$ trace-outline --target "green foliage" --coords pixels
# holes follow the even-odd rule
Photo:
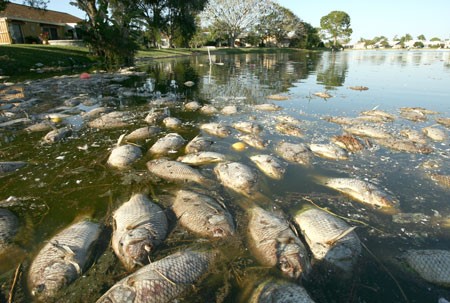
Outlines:
[[[429,40],[431,41],[440,41],[442,40],[438,37],[434,37]]]
[[[7,4],[9,1],[7,0],[0,0],[0,11],[1,11],[5,9]]]
[[[47,8],[47,4],[51,1],[49,0],[23,0],[23,4],[26,5],[37,8],[45,9]]]
[[[306,22],[302,22],[302,27],[298,33],[297,30],[293,39],[291,39],[290,47],[293,47],[307,49],[311,49],[320,48],[322,43],[318,31],[318,29],[313,27],[313,26]]]
[[[424,46],[424,44],[420,41],[416,41],[413,45],[413,47],[418,48],[423,48]]]
[[[417,39],[422,41],[426,41],[426,37],[422,34],[418,36],[417,35]]]
[[[331,11],[328,15],[321,17],[320,24],[321,28],[324,33],[324,38],[329,39],[331,38],[333,42],[333,46],[336,47],[338,43],[338,39],[345,39],[350,37],[353,31],[350,27],[350,16],[346,12],[340,11]]]

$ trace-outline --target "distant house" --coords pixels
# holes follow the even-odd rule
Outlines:
[[[48,37],[49,41],[53,40],[68,39],[76,39],[77,36],[75,28],[77,24],[83,20],[75,16],[66,13],[49,10],[35,8],[23,5],[12,3],[8,3],[6,9],[0,12],[0,44],[6,44],[23,43],[33,41],[39,41],[39,37],[43,34]]]

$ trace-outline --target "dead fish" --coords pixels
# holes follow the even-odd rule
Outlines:
[[[193,182],[201,184],[205,184],[209,181],[196,170],[186,164],[180,162],[164,159],[156,159],[156,160],[147,161],[146,165],[149,171],[158,177],[167,181],[176,182]]]
[[[9,210],[4,208],[0,208],[0,256],[11,244],[13,239],[17,233],[19,229],[19,221],[17,217]]]
[[[432,180],[437,182],[444,187],[449,188],[450,188],[450,175],[436,174],[431,174],[429,175]]]
[[[298,211],[293,220],[298,224],[301,233],[304,237],[315,259],[327,263],[328,265],[335,266],[347,272],[351,271],[355,264],[361,252],[361,243],[353,228],[343,220],[322,210],[314,208],[311,208],[304,211]]]
[[[223,107],[221,111],[222,114],[225,115],[233,115],[237,113],[238,111],[238,110],[237,106],[233,105],[229,105],[224,107]]]
[[[245,196],[249,197],[257,191],[258,183],[258,177],[251,168],[244,164],[237,162],[223,162],[225,163],[220,163],[213,169],[220,182],[226,187],[232,190]]]
[[[116,147],[112,150],[107,162],[108,165],[121,169],[127,168],[128,167],[142,156],[142,152],[140,148],[134,145],[128,144]]]
[[[231,131],[229,127],[220,123],[210,122],[212,123],[206,123],[201,125],[200,128],[202,130],[209,134],[222,138],[224,138],[230,135]]]
[[[45,121],[37,123],[36,123],[29,126],[24,129],[27,132],[33,133],[35,132],[39,132],[50,131],[55,128],[54,127],[50,121]]]
[[[203,237],[207,237],[216,238],[214,237],[224,238],[233,235],[235,230],[234,224],[231,215],[226,208],[209,196],[191,191],[185,190],[179,190],[173,203],[172,208],[180,224],[187,229]]]
[[[271,103],[266,103],[262,104],[259,104],[253,105],[253,108],[257,110],[266,111],[277,111],[282,109],[282,107]]]
[[[184,145],[186,141],[183,137],[176,133],[170,133],[165,136],[159,139],[150,147],[149,152],[150,154],[157,155],[166,155],[172,152],[176,152],[177,151]]]
[[[347,152],[343,149],[335,145],[329,144],[315,144],[313,143],[309,145],[310,150],[316,155],[327,159],[338,160],[347,160],[348,156]]]
[[[356,125],[344,128],[344,131],[351,134],[364,137],[368,137],[372,138],[381,139],[391,138],[392,136],[391,134],[379,128],[374,127],[366,125]]]
[[[185,150],[186,153],[195,153],[203,151],[207,151],[211,150],[211,146],[214,142],[210,140],[200,136],[196,136],[186,145]]]
[[[200,108],[200,112],[206,115],[211,115],[216,114],[218,113],[218,109],[215,107],[209,104],[206,104]]]
[[[162,122],[166,128],[172,129],[176,129],[181,127],[182,123],[183,122],[179,119],[175,117],[165,117]]]
[[[112,109],[111,108],[101,107],[96,107],[81,115],[84,120],[90,121],[101,116],[101,115],[112,111]]]
[[[269,279],[260,283],[252,293],[250,298],[249,303],[312,303],[316,302],[312,299],[304,288],[298,284],[279,279]]]
[[[0,176],[8,173],[13,172],[27,165],[27,162],[21,161],[2,161],[4,162],[0,162]]]
[[[385,192],[381,190],[371,183],[357,179],[353,178],[325,178],[323,185],[336,190],[349,196],[357,201],[379,207],[390,208],[395,207],[398,203],[395,199]]]
[[[296,163],[307,166],[310,166],[314,156],[310,150],[305,144],[301,143],[297,143],[281,142],[276,148],[276,152],[282,158],[287,161]]]
[[[422,131],[426,136],[435,141],[442,142],[446,140],[447,136],[446,132],[440,129],[435,127],[430,126],[422,129]]]
[[[243,132],[249,134],[258,134],[262,131],[262,127],[260,124],[253,122],[245,121],[241,121],[232,124],[232,127],[241,132]]]
[[[402,112],[419,112],[425,115],[432,115],[439,114],[438,112],[434,111],[421,107],[401,107],[400,110]]]
[[[124,278],[111,287],[102,297],[97,300],[97,303],[127,303],[131,302],[136,303],[153,303],[172,302],[177,298],[190,289],[192,289],[192,285],[206,273],[214,258],[214,254],[210,252],[189,251],[179,252],[168,256],[143,267],[134,273]]]
[[[31,294],[39,300],[44,301],[55,296],[58,291],[71,283],[83,273],[89,263],[94,246],[99,237],[101,229],[99,224],[85,220],[71,225],[60,232],[48,241],[46,245],[42,248],[34,259],[30,267],[28,274],[28,284],[31,290]]]
[[[187,111],[195,111],[201,108],[202,106],[199,102],[195,101],[191,101],[185,104],[184,105],[184,109]]]
[[[386,119],[386,118],[382,116],[370,115],[362,115],[364,116],[359,116],[354,119],[358,121],[358,122],[365,123],[381,123],[392,122],[392,120]]]
[[[88,121],[88,126],[92,128],[102,129],[106,129],[123,128],[129,125],[127,121],[131,118],[128,113],[114,111],[109,113],[108,113],[101,116],[89,122]]]
[[[260,150],[266,148],[268,144],[269,143],[257,135],[249,134],[245,134],[247,135],[239,135],[238,138],[242,141],[246,143],[248,145]]]
[[[323,119],[326,121],[342,125],[351,125],[360,123],[363,121],[358,121],[357,119],[348,117],[324,117]]]
[[[411,110],[407,110],[409,111],[401,111],[400,116],[408,120],[415,122],[422,122],[427,120],[427,115],[420,111]]]
[[[145,118],[145,122],[149,124],[154,125],[162,122],[164,118],[165,118],[169,116],[169,112],[168,108],[152,108]]]
[[[295,125],[300,124],[301,124],[301,121],[291,116],[285,115],[277,115],[279,116],[275,116],[275,120],[282,123],[287,123]]]
[[[168,227],[167,217],[161,207],[151,201],[144,194],[134,194],[130,199],[119,207],[113,214],[113,224],[112,247],[115,253],[125,267],[127,271],[131,271],[137,266],[142,266],[149,262],[149,257],[156,247],[160,245],[167,235]]]
[[[411,141],[398,139],[394,138],[391,138],[387,139],[381,139],[375,140],[378,144],[394,150],[403,152],[414,153],[428,154],[432,152],[433,150],[432,148],[424,144],[418,144]]]
[[[127,141],[131,141],[131,142],[149,139],[158,134],[161,132],[161,128],[160,128],[156,126],[147,126],[136,129],[129,134],[125,136],[125,140]]]
[[[280,101],[288,100],[289,98],[289,97],[284,95],[274,94],[275,95],[270,95],[266,96],[266,98],[271,100]]]
[[[275,125],[276,130],[282,134],[298,137],[302,138],[304,135],[300,128],[297,126],[293,124],[284,122],[280,122]]]
[[[426,136],[425,138],[424,135],[417,131],[412,129],[405,129],[400,131],[400,135],[407,138],[409,141],[420,144],[426,144],[427,142]]]
[[[339,136],[333,136],[331,139],[332,142],[342,148],[345,149],[350,152],[355,152],[360,151],[364,149],[364,145],[355,137],[350,135],[341,135]]]
[[[353,90],[360,91],[364,91],[369,89],[368,87],[362,86],[351,86],[348,88]]]
[[[282,179],[286,170],[286,167],[283,162],[276,157],[271,155],[264,154],[255,155],[250,157],[250,158],[264,174],[271,178],[278,180]]]
[[[362,115],[371,116],[381,117],[384,120],[382,121],[390,122],[395,120],[395,116],[384,111],[375,109],[371,109],[373,110],[369,110],[361,112]]]
[[[332,97],[329,93],[325,92],[317,92],[312,95],[325,99],[331,98]]]
[[[450,287],[450,251],[446,250],[430,249],[424,249],[422,250],[407,250],[402,256],[410,267],[422,278],[427,282],[446,287]]]
[[[43,141],[46,143],[52,144],[53,143],[59,142],[64,139],[72,135],[72,129],[68,127],[61,127],[63,128],[56,129],[49,132],[44,136]]]
[[[251,250],[257,259],[265,266],[278,267],[285,276],[296,279],[308,275],[311,269],[310,261],[306,249],[301,241],[290,227],[289,222],[283,217],[267,211],[257,206],[253,206],[248,210],[250,218],[248,224],[248,233]]]
[[[448,128],[449,126],[450,128],[450,118],[443,117],[439,117],[435,119],[436,122],[442,125],[443,125]]]
[[[177,161],[179,161],[186,164],[195,166],[213,163],[216,163],[226,161],[226,156],[223,154],[215,152],[209,151],[202,151],[200,152],[187,154],[178,158]]]

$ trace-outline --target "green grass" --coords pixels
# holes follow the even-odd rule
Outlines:
[[[42,63],[46,67],[71,67],[74,65],[89,65],[95,62],[94,58],[90,56],[87,48],[70,46],[33,45],[4,45],[0,47],[0,68],[3,74],[9,76],[14,79],[34,78],[37,73],[34,71],[30,71],[30,69],[35,69],[37,63]]]

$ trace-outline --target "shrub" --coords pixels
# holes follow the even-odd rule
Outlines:
[[[31,36],[27,36],[25,37],[24,38],[24,42],[27,44],[36,44],[40,43],[40,39],[37,37]]]

